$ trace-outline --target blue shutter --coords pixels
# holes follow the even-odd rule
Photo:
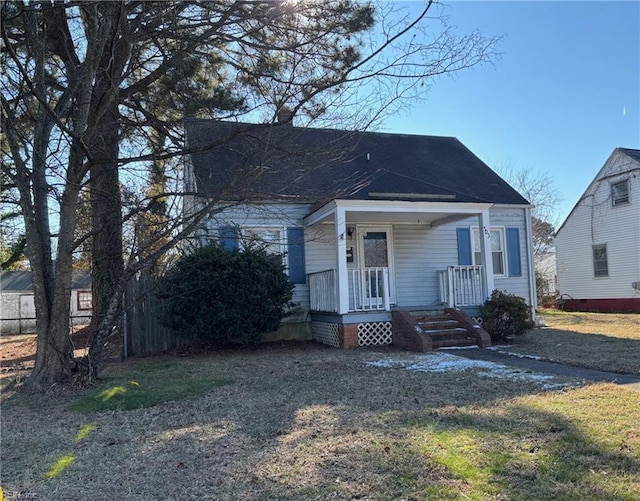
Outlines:
[[[520,276],[522,275],[520,251],[519,232],[519,228],[506,228],[507,249],[507,253],[509,265],[509,276]]]
[[[219,241],[223,248],[230,251],[233,250],[237,250],[239,247],[238,229],[234,226],[223,226],[218,228],[219,237]]]
[[[471,233],[469,228],[457,228],[458,261],[458,265],[472,265],[473,263],[471,248]]]
[[[287,250],[289,274],[289,278],[293,284],[306,284],[305,256],[304,243],[304,229],[300,227],[289,227],[287,230]]]

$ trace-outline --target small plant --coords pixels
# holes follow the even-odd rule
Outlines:
[[[262,340],[265,334],[278,328],[292,297],[293,286],[286,275],[281,255],[268,254],[261,246],[248,244],[242,251],[225,249],[215,243],[195,250],[195,251],[179,260],[175,267],[161,279],[158,296],[166,300],[166,312],[162,320],[168,327],[189,338],[204,340],[218,344],[241,343],[254,343]]]
[[[521,335],[533,327],[533,323],[530,318],[529,308],[524,299],[518,296],[504,292],[505,291],[494,290],[489,299],[484,304],[480,306],[480,314],[483,320],[483,327],[490,334],[492,342],[509,341],[515,336]]]

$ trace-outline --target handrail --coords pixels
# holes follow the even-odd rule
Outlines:
[[[335,276],[337,270],[331,269],[319,272],[309,273],[308,277],[310,300],[310,311],[337,312],[337,296]]]
[[[363,311],[390,311],[390,281],[387,267],[368,267],[366,268],[348,268],[348,277],[349,312]],[[336,283],[336,269],[332,269],[308,274],[310,302],[310,310],[321,312],[337,312],[339,292]]]
[[[445,270],[438,270],[438,281],[440,302],[450,307],[478,306],[484,302],[488,294],[485,267],[481,265],[459,265],[455,266],[450,266]]]
[[[348,270],[349,282],[349,311],[389,311],[390,307],[390,295],[388,267],[366,267],[364,268],[351,268]]]

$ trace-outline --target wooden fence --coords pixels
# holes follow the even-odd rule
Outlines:
[[[125,296],[125,323],[126,341],[125,356],[156,354],[176,347],[183,343],[174,331],[164,326],[160,320],[164,310],[163,301],[155,296],[154,292],[158,282],[154,278],[145,276],[130,280]]]

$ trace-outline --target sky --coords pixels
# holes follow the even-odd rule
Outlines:
[[[535,173],[548,174],[562,199],[557,209],[557,225],[564,220],[611,153],[617,147],[640,149],[640,1],[625,2],[573,1],[560,2],[486,1],[463,2],[454,0],[445,3],[445,13],[462,34],[478,29],[487,36],[504,35],[497,48],[501,55],[493,64],[461,71],[454,78],[443,77],[434,81],[423,102],[414,104],[410,110],[385,120],[379,130],[386,132],[449,136],[456,137],[492,168],[530,169]],[[417,11],[424,3],[409,2],[408,7]]]

